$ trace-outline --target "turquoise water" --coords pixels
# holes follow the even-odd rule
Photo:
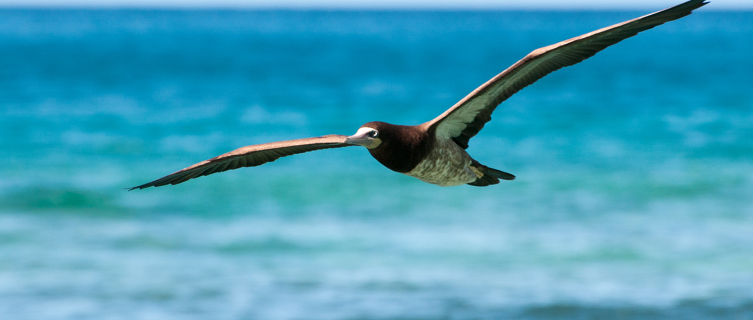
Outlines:
[[[412,125],[432,119],[467,93],[536,48],[649,12],[260,11],[0,10],[0,319],[745,319],[753,317],[753,12],[713,12],[703,8],[697,13],[625,41],[576,66],[553,73],[502,104],[484,130],[470,142],[469,152],[483,164],[515,174],[519,179],[490,187],[437,187],[387,170],[361,148],[326,150],[278,160],[268,165],[204,177],[179,185],[128,192],[122,189],[144,183],[192,164],[247,144],[330,134],[353,134],[362,123],[375,120]]]

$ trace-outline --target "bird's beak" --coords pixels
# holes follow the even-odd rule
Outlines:
[[[367,136],[368,131],[364,131],[362,132],[360,131],[355,134],[346,138],[345,143],[349,144],[354,145],[362,146],[371,149],[377,147],[381,142],[381,140],[377,138],[371,138]]]
[[[371,139],[366,136],[367,132],[360,132],[346,138],[345,143],[353,145],[357,145],[361,146],[368,147],[372,144],[373,140],[374,139]]]

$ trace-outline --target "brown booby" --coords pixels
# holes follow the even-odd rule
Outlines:
[[[408,175],[429,183],[441,186],[453,186],[465,184],[476,186],[486,186],[499,183],[499,179],[514,180],[515,176],[480,164],[466,152],[470,138],[474,137],[491,118],[492,113],[498,105],[520,90],[555,70],[581,62],[607,47],[661,24],[689,15],[694,10],[706,4],[703,0],[691,0],[676,6],[601,29],[548,46],[536,49],[519,61],[473,91],[449,109],[431,121],[415,126],[394,125],[382,122],[370,122],[362,125],[353,136],[332,135],[246,146],[191,166],[151,182],[134,187],[128,190],[178,184],[194,178],[243,167],[257,166],[287,156],[316,150],[352,146],[365,146],[374,158],[391,170]]]

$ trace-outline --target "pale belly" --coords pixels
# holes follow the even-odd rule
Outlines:
[[[412,170],[405,174],[419,179],[425,182],[441,186],[455,186],[474,182],[477,178],[476,174],[469,167],[472,162],[471,157],[459,146],[451,140],[437,140],[435,147],[429,155]]]

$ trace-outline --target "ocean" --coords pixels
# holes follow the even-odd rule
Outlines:
[[[360,147],[325,150],[284,158],[268,164],[195,179],[179,185],[132,191],[125,190],[244,145],[330,134],[353,134],[361,124],[374,120],[415,125],[434,118],[477,87],[534,49],[653,11],[545,11],[110,10],[0,9],[0,319],[713,319],[753,319],[753,12],[713,11],[713,3],[686,17],[632,37],[577,65],[553,73],[502,103],[482,132],[470,141],[469,153],[485,165],[515,174],[517,179],[489,187],[439,187],[387,170]]]

